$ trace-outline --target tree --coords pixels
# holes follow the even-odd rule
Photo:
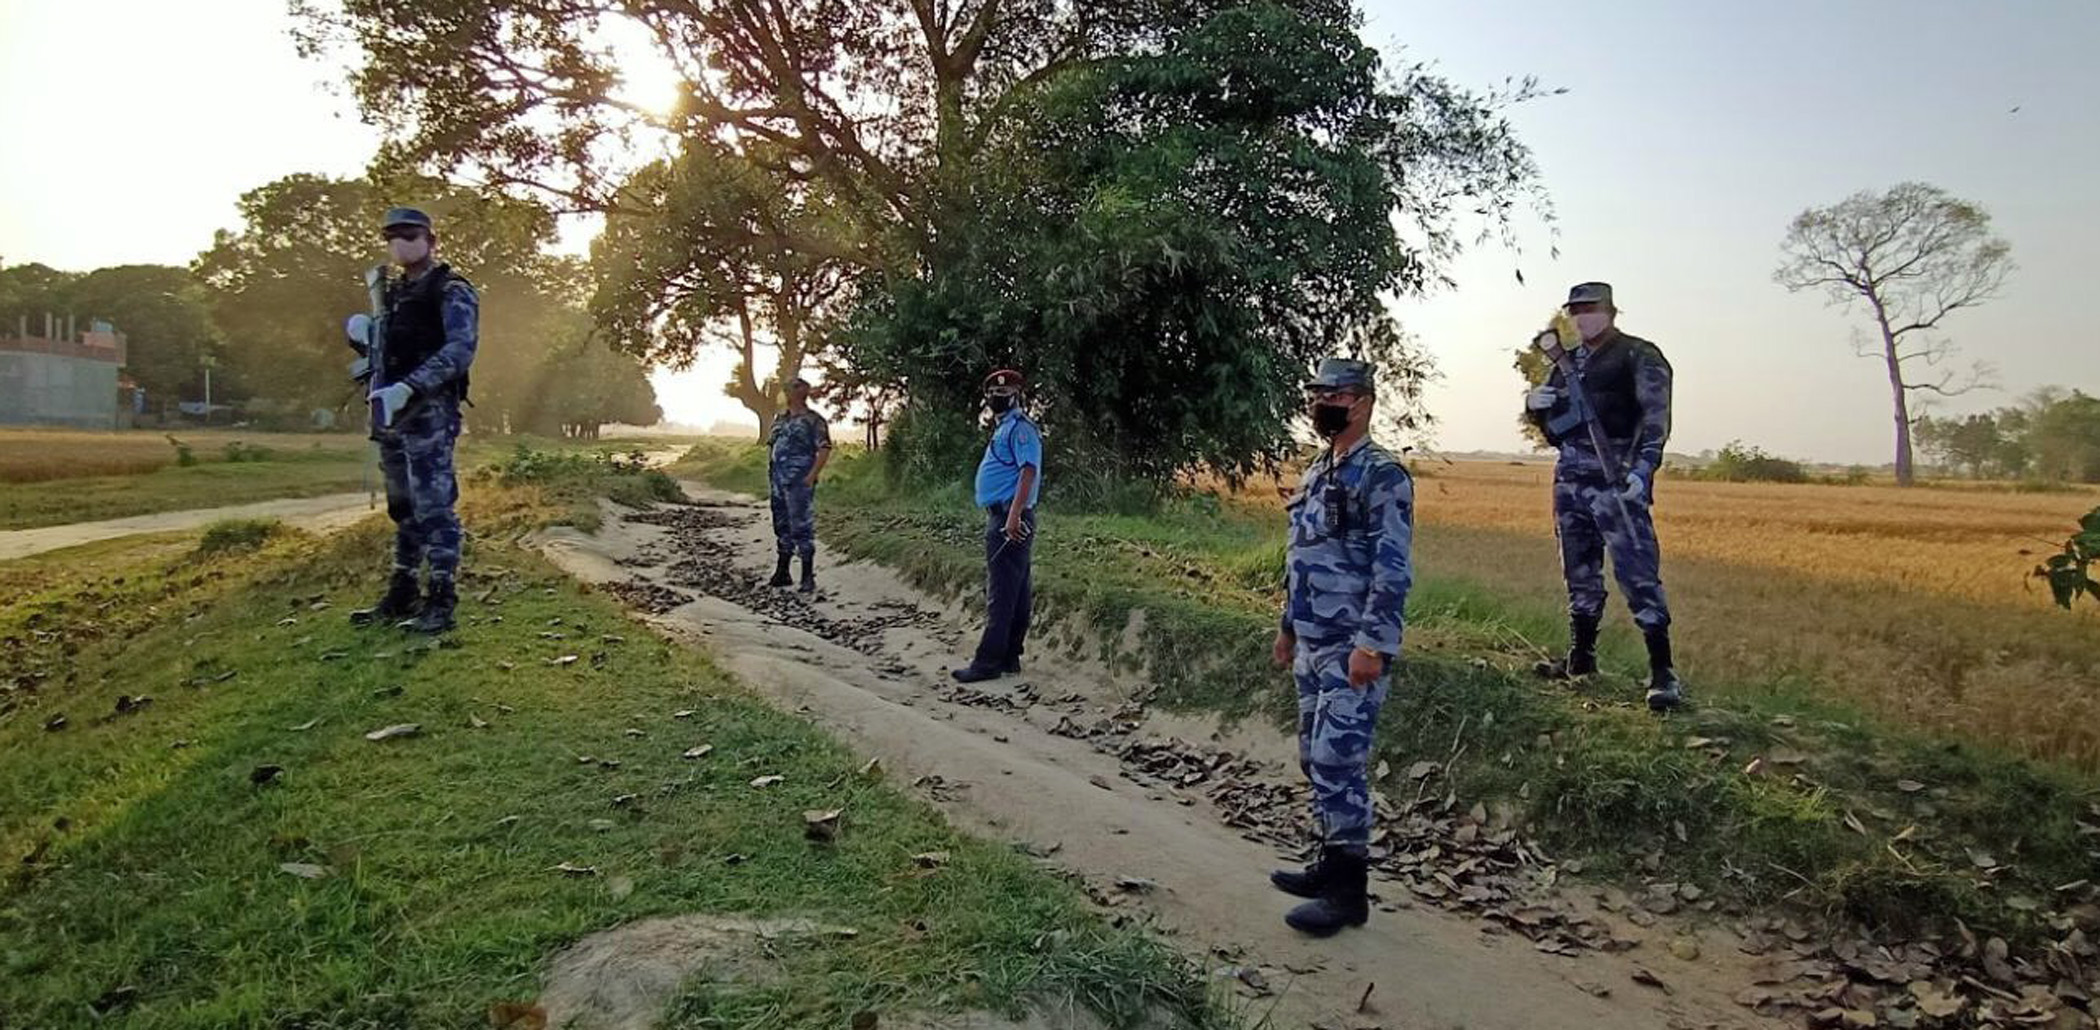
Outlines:
[[[762,439],[785,400],[785,385],[795,379],[823,341],[822,322],[836,315],[850,269],[845,260],[795,248],[794,240],[849,238],[853,229],[824,185],[781,180],[745,155],[710,139],[691,142],[677,159],[643,168],[627,185],[628,204],[611,217],[592,250],[597,282],[591,309],[618,347],[676,367],[689,364],[700,346],[727,346],[739,359],[724,392],[756,415]],[[761,344],[771,347],[775,360],[769,372],[759,370]]]
[[[2008,442],[1995,416],[1991,414],[1973,414],[1963,418],[1937,419],[1921,415],[1915,422],[1914,439],[1919,448],[1934,458],[1937,464],[1964,471],[1972,478],[1981,478],[1998,469],[2007,452]]]
[[[2100,583],[2091,576],[2092,567],[2100,561],[2100,507],[2083,516],[2078,528],[2066,541],[2061,551],[2048,557],[2032,571],[2031,576],[2044,581],[2050,588],[2054,602],[2068,610],[2081,595],[2100,603]]]
[[[2100,399],[2073,390],[2069,395],[2044,407],[2032,415],[2027,432],[2026,447],[2033,457],[2035,474],[2046,479],[2100,484]]]
[[[1392,76],[1356,33],[1356,14],[1346,0],[806,0],[765,4],[744,0],[437,0],[422,4],[344,0],[339,16],[306,10],[303,42],[311,54],[342,46],[355,54],[351,78],[361,107],[392,134],[382,162],[473,168],[496,184],[531,189],[568,209],[619,215],[653,209],[625,154],[634,140],[719,143],[783,183],[827,190],[853,233],[828,234],[797,225],[763,227],[788,251],[853,269],[852,364],[870,380],[907,395],[898,426],[943,424],[930,438],[952,439],[991,360],[1031,366],[1055,439],[1106,459],[1098,468],[1154,477],[1191,462],[1241,471],[1280,452],[1303,405],[1297,387],[1317,356],[1337,348],[1384,362],[1394,411],[1407,411],[1424,362],[1391,325],[1382,298],[1442,281],[1443,263],[1458,250],[1457,221],[1477,215],[1506,229],[1515,204],[1538,199],[1535,167],[1497,108],[1536,91],[1475,95],[1413,65]],[[681,78],[682,102],[654,113],[622,96],[610,25],[640,33]],[[424,55],[447,54],[447,75],[423,75]],[[666,338],[698,347],[698,331]]]
[[[1833,305],[1865,304],[1879,338],[1879,347],[1860,350],[1861,356],[1879,356],[1885,365],[1893,402],[1896,480],[1903,487],[1912,484],[1912,394],[1925,392],[1951,397],[1988,383],[1988,367],[1980,364],[1960,378],[1951,370],[1928,373],[1955,354],[1955,346],[1936,331],[1953,312],[1978,306],[1995,296],[2013,268],[2009,244],[1991,234],[1989,216],[1979,207],[1924,183],[1902,183],[1883,193],[1860,192],[1828,208],[1811,208],[1795,218],[1781,245],[1783,259],[1773,278],[1790,291],[1821,289]]]
[[[1387,297],[1421,289],[1441,274],[1437,251],[1406,246],[1393,216],[1430,220],[1422,236],[1444,238],[1423,181],[1448,173],[1492,195],[1496,187],[1449,167],[1424,147],[1458,145],[1422,122],[1421,96],[1463,97],[1446,83],[1388,90],[1377,53],[1363,46],[1348,18],[1323,18],[1277,3],[1234,7],[1169,34],[1157,52],[1105,60],[1054,79],[1014,104],[1021,113],[994,132],[968,198],[974,214],[939,238],[925,266],[861,278],[861,306],[838,343],[871,378],[903,385],[909,397],[892,441],[909,449],[968,441],[967,418],[984,371],[1009,363],[1027,372],[1062,467],[1160,482],[1195,464],[1232,476],[1250,473],[1286,453],[1303,406],[1302,382],[1320,357],[1341,351],[1382,365],[1385,412],[1411,413],[1426,364],[1388,316]],[[1485,106],[1467,120],[1485,138],[1503,140]],[[1475,154],[1484,164],[1505,169],[1498,156]],[[1527,159],[1519,149],[1501,155],[1521,166]]]
[[[26,324],[27,335],[43,336],[45,315],[65,315],[67,290],[81,277],[76,273],[64,272],[39,263],[0,267],[0,335],[13,335]]]
[[[437,225],[441,257],[474,282],[482,302],[482,338],[475,365],[475,406],[469,418],[499,429],[508,416],[503,366],[514,360],[535,369],[546,356],[546,336],[537,322],[560,305],[555,297],[578,288],[573,275],[540,255],[540,247],[553,239],[553,216],[536,204],[480,194],[427,179],[384,183],[295,174],[244,194],[239,204],[244,224],[239,232],[222,231],[193,269],[206,288],[215,322],[224,335],[228,370],[238,393],[298,416],[314,409],[362,406],[345,372],[353,355],[343,343],[342,325],[347,316],[370,307],[362,277],[366,268],[385,259],[376,229],[387,207],[408,201],[430,212]]]
[[[218,349],[218,336],[203,289],[185,268],[157,265],[134,265],[98,269],[75,280],[65,289],[66,309],[83,320],[104,319],[125,335],[127,348],[126,372],[147,392],[149,402],[168,404],[185,397],[201,398],[202,360]]]

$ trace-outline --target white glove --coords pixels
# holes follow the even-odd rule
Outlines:
[[[379,423],[381,428],[390,428],[402,410],[406,407],[413,396],[413,390],[407,383],[397,383],[373,391],[368,395],[368,399],[379,403]]]
[[[1531,411],[1546,411],[1558,404],[1561,398],[1561,392],[1558,388],[1548,385],[1542,385],[1532,389],[1527,395],[1526,402],[1527,409]]]
[[[345,330],[346,338],[362,352],[370,346],[375,325],[371,316],[363,313],[351,315],[346,321]]]
[[[1640,471],[1636,470],[1628,473],[1622,493],[1625,499],[1629,501],[1645,503],[1648,495],[1649,483]]]

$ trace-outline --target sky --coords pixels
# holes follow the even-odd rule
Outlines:
[[[1867,464],[1889,461],[1892,427],[1886,373],[1851,349],[1860,318],[1772,283],[1780,238],[1795,213],[1905,180],[1927,180],[1988,209],[2019,266],[2000,298],[1945,325],[1967,356],[1994,363],[2002,389],[1943,403],[1950,414],[2007,404],[2032,387],[2055,383],[2100,393],[2100,348],[2079,336],[2100,257],[2100,66],[2087,52],[2100,35],[2100,1],[2022,0],[1990,5],[1942,0],[1783,0],[1754,5],[1678,0],[1424,2],[1368,0],[1366,40],[1475,87],[1529,74],[1567,93],[1516,107],[1511,118],[1537,157],[1556,212],[1556,236],[1534,220],[1521,225],[1519,252],[1492,245],[1469,252],[1454,268],[1457,288],[1394,302],[1396,316],[1435,357],[1442,376],[1427,395],[1442,450],[1523,450],[1513,419],[1522,388],[1509,360],[1574,282],[1598,278],[1615,284],[1623,329],[1659,343],[1677,371],[1673,451],[1699,452],[1737,439],[1788,456]],[[329,68],[294,54],[284,0],[0,0],[0,261],[82,270],[130,262],[187,263],[235,219],[238,194],[292,172],[357,175],[377,144]],[[715,355],[688,372],[655,377],[668,417],[694,426],[748,416],[720,392],[730,361]]]

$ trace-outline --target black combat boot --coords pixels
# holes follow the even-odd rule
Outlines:
[[[1288,894],[1305,898],[1317,898],[1321,896],[1330,874],[1328,867],[1323,863],[1324,854],[1307,864],[1302,871],[1285,869],[1273,870],[1270,875],[1272,886]]]
[[[778,588],[792,585],[793,581],[790,572],[790,555],[783,553],[777,557],[775,570],[772,577],[768,582],[768,586]]]
[[[381,622],[390,622],[414,616],[419,612],[420,592],[415,573],[411,570],[397,568],[392,573],[386,593],[374,606],[352,611],[348,617],[353,625],[363,626]]]
[[[1663,712],[1678,708],[1684,700],[1682,683],[1674,672],[1669,632],[1667,626],[1644,631],[1650,661],[1651,675],[1646,696],[1647,704],[1652,711]]]
[[[1367,857],[1339,848],[1324,848],[1319,862],[1324,878],[1318,897],[1292,909],[1285,917],[1285,922],[1295,930],[1317,937],[1331,936],[1347,926],[1362,926],[1368,919]]]
[[[1596,649],[1601,616],[1577,614],[1570,617],[1571,644],[1567,656],[1563,659],[1538,662],[1534,671],[1540,676],[1550,679],[1563,680],[1592,675],[1598,671]]]
[[[400,622],[400,628],[415,632],[435,634],[451,630],[455,626],[456,590],[452,579],[433,576],[421,612],[416,618]]]
[[[812,594],[815,590],[813,567],[813,556],[805,555],[800,558],[800,581],[797,589],[799,593]]]

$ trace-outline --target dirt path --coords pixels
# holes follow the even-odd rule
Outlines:
[[[1300,937],[1281,924],[1291,900],[1267,886],[1266,871],[1281,863],[1273,834],[1250,832],[1240,788],[1193,793],[1178,766],[1166,782],[1146,772],[1174,748],[1232,755],[1226,768],[1277,798],[1292,797],[1294,747],[1283,735],[1252,728],[1221,736],[1205,723],[1144,710],[1140,683],[1119,682],[1099,664],[1033,651],[1026,675],[959,690],[944,672],[975,641],[969,613],[915,591],[887,569],[866,564],[820,566],[821,594],[814,602],[763,587],[772,552],[769,523],[759,503],[688,484],[699,505],[637,516],[612,510],[599,536],[558,529],[541,535],[541,548],[570,573],[621,595],[672,636],[707,645],[739,679],[840,734],[971,832],[1008,839],[1081,878],[1108,908],[1152,922],[1239,991],[1251,1015],[1273,1027],[1495,1030],[1774,1027],[1730,1000],[1752,977],[1725,932],[1673,926],[1617,905],[1580,898],[1556,899],[1617,947],[1551,954],[1522,933],[1420,904],[1398,881],[1373,882],[1381,903],[1367,926],[1323,942]],[[1144,743],[1108,749],[1082,725],[1111,726],[1119,739]]]
[[[216,508],[164,512],[114,519],[0,532],[0,562],[128,535],[196,529],[225,518],[277,518],[290,525],[319,533],[342,528],[379,509],[372,506],[366,492],[331,494],[317,497],[282,499]]]

